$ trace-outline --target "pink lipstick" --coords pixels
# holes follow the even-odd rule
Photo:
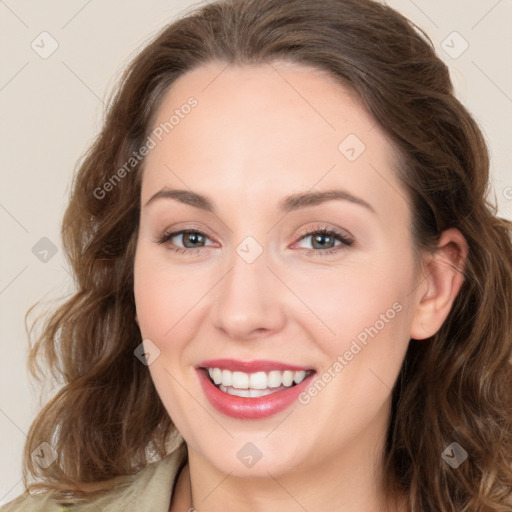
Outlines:
[[[315,371],[311,368],[280,362],[264,360],[250,361],[244,361],[229,359],[217,359],[202,362],[196,370],[204,392],[209,402],[220,412],[231,417],[242,419],[262,419],[278,413],[289,407],[306,388],[310,383]]]

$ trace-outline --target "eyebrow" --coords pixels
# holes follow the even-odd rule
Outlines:
[[[315,192],[310,191],[306,192],[293,194],[282,199],[279,204],[279,210],[284,213],[302,209],[307,207],[314,206],[333,200],[338,200],[347,201],[365,208],[376,215],[376,210],[366,201],[342,189],[331,190]],[[181,190],[164,188],[151,196],[149,200],[145,203],[145,207],[158,199],[172,199],[180,202],[208,212],[215,213],[215,208],[211,200],[205,196],[188,190]]]

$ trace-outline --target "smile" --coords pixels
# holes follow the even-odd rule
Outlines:
[[[204,361],[197,369],[203,390],[210,403],[220,412],[229,416],[241,419],[255,419],[264,418],[280,412],[291,405],[308,385],[315,370],[271,361],[261,361],[247,362],[231,360]]]
[[[305,370],[296,371],[286,370],[282,371],[278,370],[274,370],[267,373],[265,372],[248,373],[217,368],[208,368],[208,374],[213,383],[223,392],[234,396],[255,398],[268,395],[280,391],[301,383],[306,377],[307,373]]]

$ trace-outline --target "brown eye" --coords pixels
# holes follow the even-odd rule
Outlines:
[[[191,248],[195,248],[199,246],[203,246],[205,243],[205,237],[201,233],[193,231],[185,231],[181,233],[182,241],[184,247]]]
[[[322,233],[311,235],[312,243],[313,248],[317,249],[321,249],[330,248],[334,247],[336,243],[336,238],[330,235]]]

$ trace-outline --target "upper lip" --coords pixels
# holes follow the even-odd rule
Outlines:
[[[216,368],[225,369],[231,371],[238,371],[246,373],[265,372],[275,370],[279,370],[283,371],[288,370],[297,371],[306,370],[312,370],[312,368],[310,367],[295,365],[283,362],[267,360],[260,360],[246,361],[230,359],[215,359],[201,362],[198,366],[200,368]]]

